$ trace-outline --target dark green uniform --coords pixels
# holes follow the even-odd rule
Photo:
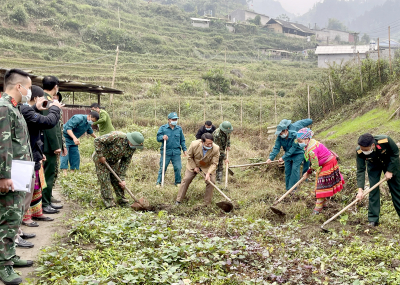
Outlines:
[[[44,171],[47,187],[43,189],[42,194],[42,207],[50,206],[51,202],[52,191],[57,174],[58,168],[57,163],[57,159],[59,159],[59,154],[56,154],[53,152],[59,149],[64,150],[63,139],[60,122],[56,126],[51,129],[43,130],[43,137],[44,149],[43,151],[46,156],[46,160],[43,165],[44,167]],[[52,101],[53,99],[48,93],[44,93],[46,100]],[[45,110],[40,113],[45,116],[49,115],[49,110]]]
[[[393,140],[389,136],[379,135],[374,137],[375,141],[375,150],[369,155],[365,155],[361,150],[359,146],[357,148],[357,186],[360,188],[364,188],[365,184],[365,171],[367,167],[370,188],[380,181],[382,173],[389,172],[393,173],[393,177],[387,182],[390,190],[394,206],[399,216],[400,216],[400,172],[399,149]],[[369,207],[368,218],[369,222],[379,222],[380,206],[380,191],[378,186],[378,188],[369,193]]]
[[[220,151],[219,162],[217,168],[217,180],[221,182],[222,177],[223,167],[224,161],[226,158],[225,150],[226,152],[227,147],[230,147],[230,134],[228,133],[223,132],[220,128],[217,128],[213,133],[214,140],[213,142],[220,147]]]
[[[0,100],[0,179],[11,179],[11,172],[12,160],[18,160],[31,161],[32,157],[27,126],[24,118],[20,112],[16,102],[12,97],[4,92]],[[10,191],[7,193],[0,193],[0,266],[7,265],[13,265],[11,258],[15,256],[15,237],[18,232],[18,229],[22,221],[22,217],[24,212],[23,203],[25,196],[25,192],[19,191]]]

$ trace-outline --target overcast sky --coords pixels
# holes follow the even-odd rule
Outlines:
[[[307,12],[316,2],[322,2],[319,0],[279,0],[285,10],[294,14],[303,14]]]

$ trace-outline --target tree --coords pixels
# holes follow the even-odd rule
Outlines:
[[[343,31],[347,31],[347,27],[341,22],[338,20],[334,18],[329,18],[328,26],[327,28],[329,29]]]
[[[364,34],[361,39],[364,43],[369,44],[370,42],[370,36],[366,34]]]
[[[289,22],[290,20],[290,19],[286,14],[282,14],[277,17],[277,19],[278,19]]]

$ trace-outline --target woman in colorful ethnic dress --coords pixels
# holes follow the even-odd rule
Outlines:
[[[303,176],[307,178],[315,170],[317,175],[315,192],[316,198],[316,205],[313,212],[315,214],[319,214],[325,206],[327,199],[343,189],[344,181],[342,176],[339,170],[339,166],[335,154],[333,153],[320,142],[312,138],[313,134],[312,130],[308,128],[302,128],[297,133],[297,139],[300,146],[304,147],[305,151],[305,157],[306,161],[310,161],[311,165],[308,171]]]

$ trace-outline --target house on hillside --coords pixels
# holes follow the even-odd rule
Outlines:
[[[348,32],[335,30],[329,29],[323,29],[321,30],[315,30],[316,40],[320,42],[326,42],[328,46],[330,42],[331,43],[335,41],[338,42],[345,42],[354,43],[354,36],[353,34]]]
[[[192,24],[193,27],[204,28],[209,28],[210,20],[208,19],[195,18],[191,18]]]
[[[344,46],[318,46],[315,52],[316,55],[318,55],[318,68],[326,68],[335,63],[338,64],[344,63],[349,61],[358,59],[358,52],[361,60],[367,58],[367,54],[370,49],[370,45],[361,45],[357,46],[349,45]]]
[[[314,31],[301,24],[289,22],[278,19],[272,19],[272,18],[265,24],[264,28],[276,33],[282,33],[289,37],[304,38],[314,35],[315,33]]]
[[[246,10],[241,10],[239,9],[229,14],[229,20],[235,23],[238,22],[246,22],[246,21],[254,19],[256,16],[260,16],[261,20],[261,25],[263,26],[269,21],[270,17],[266,16],[267,15],[257,13],[252,11]]]
[[[268,57],[269,59],[273,59],[277,60],[286,59],[290,58],[292,55],[294,53],[286,50],[281,50],[266,48],[259,48],[259,51],[261,55],[269,56]]]

